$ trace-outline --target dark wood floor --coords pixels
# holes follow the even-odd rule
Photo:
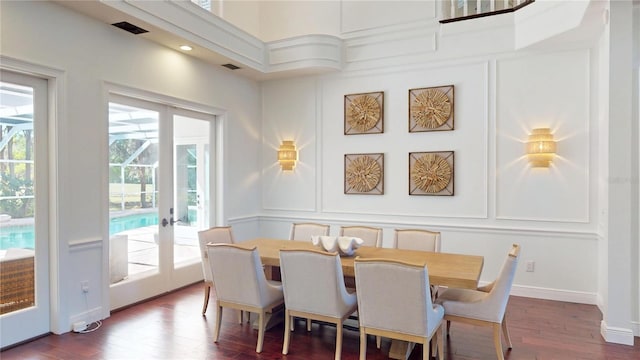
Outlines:
[[[283,326],[279,325],[266,332],[263,354],[255,354],[257,332],[248,324],[238,325],[236,314],[231,311],[224,313],[219,344],[213,344],[215,310],[211,302],[205,318],[200,314],[203,296],[201,284],[196,284],[176,292],[112,314],[97,331],[85,334],[68,333],[60,336],[52,335],[0,352],[1,360],[26,359],[255,359],[333,359],[335,328],[314,324],[312,332],[307,334],[301,321],[292,336],[289,355],[282,356]],[[595,306],[516,297],[511,297],[507,311],[514,348],[505,354],[505,359],[612,359],[640,359],[640,342],[637,337],[635,346],[614,345],[605,343],[599,333],[601,315]],[[491,329],[457,324],[451,327],[451,336],[445,341],[445,358],[450,360],[495,359]],[[359,337],[356,331],[344,330],[343,359],[359,359]],[[382,350],[375,349],[375,340],[369,337],[367,359],[385,359],[391,342],[383,341]],[[422,349],[418,345],[409,359],[421,359]]]

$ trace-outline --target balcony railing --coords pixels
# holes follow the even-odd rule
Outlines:
[[[535,1],[536,0],[442,0],[443,19],[439,23],[446,23],[505,13],[512,12],[517,10]]]

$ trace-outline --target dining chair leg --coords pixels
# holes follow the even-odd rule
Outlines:
[[[502,332],[506,342],[508,346],[508,349],[512,349],[512,343],[510,337],[509,331],[508,331],[506,315],[503,317],[502,326]]]
[[[497,323],[493,323],[493,331],[494,345],[495,347],[498,360],[504,360],[504,355],[502,350],[501,337],[501,324]]]
[[[431,360],[430,350],[429,352],[429,350],[431,341],[429,340],[427,340],[427,342],[423,344],[422,359],[425,360]],[[434,337],[430,340],[435,340],[435,335]],[[433,352],[435,352],[434,350]]]
[[[360,327],[360,351],[359,360],[366,360],[366,352],[367,340],[367,336],[363,327]]]
[[[204,292],[204,302],[202,311],[202,315],[205,315],[207,309],[210,296],[211,285],[209,283],[205,283]]]
[[[265,316],[265,312],[266,311],[262,310],[259,315],[258,328],[258,337],[256,349],[256,353],[261,353],[262,351],[264,337],[265,327],[265,322],[264,324]]]
[[[307,332],[311,332],[311,319],[306,319],[306,322]]]
[[[219,338],[219,333],[222,320],[222,308],[217,302],[216,304],[216,325],[214,333],[214,342],[217,343]]]
[[[451,321],[449,320],[447,320],[446,327],[446,334],[449,335],[450,335],[450,331]]]
[[[423,345],[426,347],[428,344],[428,346],[431,350],[431,356],[435,358],[435,357],[437,354],[437,347],[438,331],[441,329],[437,329],[439,330],[436,330],[427,345]],[[426,351],[426,349],[423,349],[423,351]]]
[[[339,320],[336,325],[336,343],[335,356],[335,360],[340,360],[341,358],[341,353],[343,334],[342,335],[343,329],[343,327],[342,320]]]
[[[289,314],[289,310],[285,310],[285,319],[284,334],[284,338],[282,354],[287,356],[288,352],[291,332],[290,326],[291,327],[292,318]]]
[[[380,349],[381,347],[381,338],[382,340],[381,336],[376,336],[376,345],[377,349]]]
[[[242,310],[238,310],[238,318],[239,324],[242,324],[243,322],[243,312]]]
[[[436,335],[438,335],[437,346],[438,346],[439,360],[444,360],[444,344],[445,330],[443,326],[441,324],[437,332],[440,332]]]

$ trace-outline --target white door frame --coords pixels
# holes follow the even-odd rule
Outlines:
[[[221,109],[131,88],[106,82],[104,87],[105,107],[105,114],[107,110],[109,101],[118,102],[117,98],[125,98],[163,107],[171,110],[161,112],[159,126],[173,126],[173,115],[179,115],[184,116],[189,113],[193,112],[216,117],[211,124],[210,140],[213,142],[211,150],[214,154],[210,158],[210,200],[209,205],[212,207],[210,213],[215,215],[215,219],[210,219],[210,224],[217,224],[215,220],[223,218],[223,210],[219,197],[222,180],[220,171],[224,157],[220,141],[222,140],[221,132],[225,115],[225,111]],[[121,298],[121,293],[126,292],[126,284],[109,286],[109,250],[109,245],[106,241],[103,246],[105,275],[103,277],[106,290],[104,292],[105,296],[104,303],[109,305],[104,307],[108,311],[125,305],[113,302],[110,299]],[[175,269],[171,283],[186,285],[181,283],[185,277],[188,278],[195,273],[201,275],[201,264],[195,266],[188,266]],[[173,250],[166,248],[158,261],[166,265],[168,261],[173,259]],[[164,201],[159,203],[159,219],[170,217]],[[170,137],[173,131],[160,131],[160,142],[174,141]],[[155,290],[145,287],[136,289],[146,294],[140,297],[152,296]],[[105,239],[109,239],[108,218],[104,227]],[[108,190],[108,178],[105,176],[103,187]],[[104,209],[108,208],[108,197],[105,197]],[[156,278],[160,281],[167,280],[160,274]],[[169,246],[161,241],[160,246]],[[162,118],[170,114],[171,119]],[[109,316],[108,312],[105,317]]]
[[[1,348],[50,332],[61,333],[58,288],[59,268],[57,260],[59,252],[57,226],[57,180],[58,160],[56,156],[59,143],[58,129],[61,110],[58,95],[62,93],[62,72],[54,69],[32,64],[11,58],[0,56],[0,61],[3,80],[34,87],[34,131],[36,138],[34,153],[35,164],[34,168],[36,203],[36,218],[35,229],[37,234],[35,252],[35,307],[5,314],[0,317],[2,338],[0,344]]]

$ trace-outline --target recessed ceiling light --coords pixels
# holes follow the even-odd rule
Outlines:
[[[191,51],[193,48],[191,46],[187,45],[182,45],[181,44],[180,49],[186,51]]]

